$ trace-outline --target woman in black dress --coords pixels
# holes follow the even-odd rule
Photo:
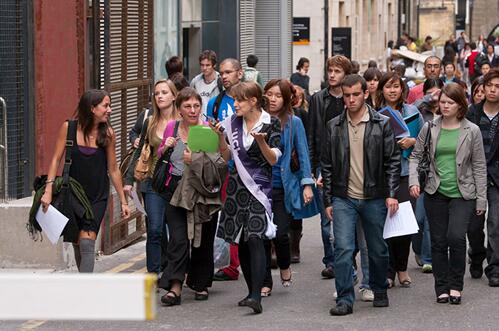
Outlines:
[[[261,292],[266,270],[266,259],[263,239],[272,239],[275,235],[275,227],[272,222],[272,187],[271,183],[272,167],[283,153],[279,150],[281,133],[279,120],[263,110],[263,98],[261,88],[255,82],[245,82],[232,87],[231,92],[235,100],[234,104],[236,113],[217,125],[216,132],[221,136],[220,143],[220,151],[225,160],[233,159],[235,166],[230,169],[229,181],[227,189],[227,197],[221,215],[217,236],[231,243],[239,243],[239,254],[241,266],[248,289],[248,295],[237,305],[251,307],[255,313],[262,313],[261,298]],[[223,133],[220,127],[224,128]]]
[[[116,137],[109,123],[111,111],[109,94],[103,90],[89,90],[82,95],[76,112],[77,128],[76,137],[71,137],[74,141],[72,149],[72,163],[70,169],[70,176],[81,184],[92,206],[94,217],[93,222],[79,222],[79,242],[73,245],[78,268],[80,272],[93,272],[95,257],[95,240],[106,209],[109,195],[109,177],[111,180],[121,201],[121,214],[125,219],[131,215],[123,189],[121,175],[116,159],[115,149]],[[52,188],[65,148],[68,129],[68,122],[64,122],[59,131],[55,147],[55,151],[50,164],[46,184],[45,194],[40,198],[44,213],[52,201]]]

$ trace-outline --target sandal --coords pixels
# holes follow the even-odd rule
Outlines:
[[[168,291],[166,294],[161,297],[161,301],[164,306],[169,306],[180,305],[181,303],[181,295],[177,295],[176,293],[172,291]],[[169,294],[173,294],[174,295],[169,295]]]
[[[403,288],[410,288],[412,283],[410,279],[401,280],[399,279],[400,286]]]
[[[271,296],[272,290],[271,288],[267,287],[263,287],[261,291],[261,297],[267,297]]]
[[[289,277],[288,279],[284,279],[282,275],[282,271],[281,269],[280,274],[281,282],[283,287],[290,287],[292,283],[292,273],[290,269],[288,269],[289,271]]]

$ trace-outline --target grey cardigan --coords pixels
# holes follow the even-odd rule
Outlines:
[[[487,173],[486,162],[481,133],[479,127],[465,118],[461,122],[461,124],[456,152],[457,178],[458,187],[461,194],[465,200],[476,199],[476,210],[486,210],[487,204],[486,196],[487,192]],[[417,167],[424,149],[424,142],[430,122],[431,128],[431,145],[430,143],[431,156],[430,171],[427,183],[425,187],[425,192],[429,194],[434,194],[437,190],[440,184],[440,178],[436,169],[435,156],[437,144],[442,123],[442,118],[439,116],[432,121],[425,124],[418,136],[415,147],[409,159],[409,187],[416,185],[420,187],[418,176]]]

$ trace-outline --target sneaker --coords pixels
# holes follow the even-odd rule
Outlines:
[[[226,281],[237,280],[237,278],[233,278],[228,275],[222,270],[219,270],[214,274],[213,279],[215,281]]]
[[[324,279],[331,279],[335,277],[335,273],[333,268],[334,267],[331,266],[327,267],[321,271],[321,274]]]
[[[338,296],[338,294],[336,290],[333,294],[333,298],[336,299]]]
[[[360,288],[359,291],[361,297],[361,301],[366,302],[372,302],[374,299],[374,295],[373,291],[367,288]]]
[[[340,302],[334,307],[330,309],[330,315],[335,316],[342,316],[346,315],[351,314],[353,313],[353,309],[352,306],[350,306],[344,303]]]
[[[425,273],[432,273],[432,264],[424,264],[422,268],[422,272]]]

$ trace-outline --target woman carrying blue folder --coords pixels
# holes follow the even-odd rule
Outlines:
[[[424,123],[423,119],[418,109],[414,106],[405,103],[405,97],[407,94],[407,88],[402,79],[402,77],[395,72],[389,72],[382,77],[379,83],[377,91],[377,110],[393,118],[391,122],[398,123],[398,133],[396,133],[397,142],[401,150],[401,164],[400,185],[397,197],[399,203],[409,201],[415,210],[415,199],[411,198],[409,194],[408,179],[409,174],[408,159],[416,142],[416,138]],[[395,285],[395,276],[397,275],[401,287],[410,287],[411,283],[411,279],[407,271],[407,265],[412,235],[403,236],[390,238],[386,240],[389,247],[390,259],[390,264],[387,276],[390,288]],[[399,122],[400,116],[403,120],[403,124]]]

